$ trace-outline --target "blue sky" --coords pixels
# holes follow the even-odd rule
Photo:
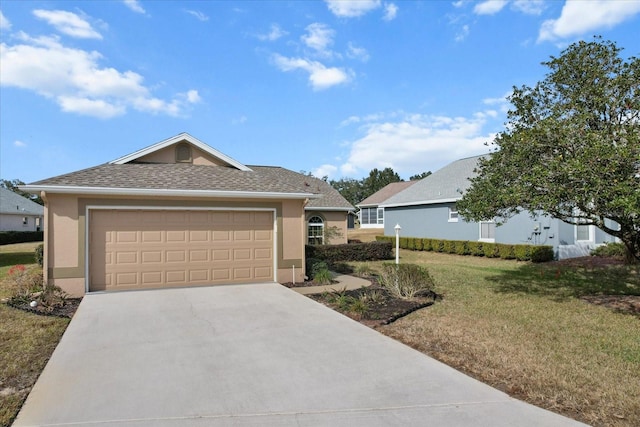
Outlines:
[[[297,1],[29,1],[3,0],[0,4],[0,177],[30,182],[104,163],[185,131],[246,165],[275,165],[337,179],[343,177],[362,178],[373,168],[392,167],[403,178],[429,170],[434,171],[456,159],[488,152],[485,143],[504,127],[508,105],[504,99],[514,85],[534,85],[548,71],[540,64],[573,42],[600,35],[624,48],[624,56],[640,54],[640,0],[542,1]]]

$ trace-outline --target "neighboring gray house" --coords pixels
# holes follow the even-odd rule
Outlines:
[[[16,193],[4,188],[0,188],[0,231],[41,231],[43,222],[44,207]]]
[[[587,255],[599,244],[616,241],[614,237],[591,225],[579,226],[567,224],[560,220],[539,214],[533,219],[529,213],[524,212],[513,217],[498,228],[493,221],[481,222],[469,222],[459,216],[456,207],[456,203],[470,186],[469,178],[475,175],[474,171],[481,156],[475,156],[455,161],[388,199],[379,206],[384,209],[385,218],[384,235],[395,236],[394,225],[400,224],[402,236],[490,242],[512,244],[536,244],[553,246],[557,258],[561,259]]]
[[[418,182],[419,181],[402,181],[389,184],[356,205],[359,209],[358,216],[361,228],[384,228],[384,208],[379,206],[382,204],[388,199]]]

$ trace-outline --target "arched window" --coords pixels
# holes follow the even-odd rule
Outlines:
[[[189,144],[181,143],[176,146],[176,162],[181,163],[191,163],[192,159],[191,148]]]
[[[319,245],[324,243],[324,222],[322,218],[318,216],[314,216],[309,219],[308,224],[308,244],[313,245]]]

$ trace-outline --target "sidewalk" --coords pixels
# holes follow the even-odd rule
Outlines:
[[[333,276],[333,280],[338,282],[328,285],[304,287],[293,287],[291,289],[303,295],[317,294],[325,292],[330,292],[333,290],[344,290],[342,289],[351,290],[372,285],[370,281],[365,279],[353,276],[334,273],[332,272]]]

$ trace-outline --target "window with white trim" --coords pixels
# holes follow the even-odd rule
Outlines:
[[[360,221],[361,225],[382,224],[382,222],[379,222],[378,216],[384,208],[370,207],[372,208],[360,208]]]
[[[480,236],[479,240],[487,242],[495,242],[495,230],[496,224],[492,221],[479,222],[480,228]]]
[[[377,208],[377,224],[382,225],[384,224],[384,208]]]
[[[448,211],[449,209],[449,215],[448,222],[458,222],[459,214],[458,216],[458,211],[456,205],[452,205],[454,206],[449,206]]]
[[[576,230],[575,233],[576,237],[576,241],[593,241],[593,237],[592,228],[594,228],[590,225],[577,225],[575,226]]]
[[[322,218],[318,216],[314,216],[309,219],[308,224],[308,245],[320,245],[324,243],[324,222]]]

